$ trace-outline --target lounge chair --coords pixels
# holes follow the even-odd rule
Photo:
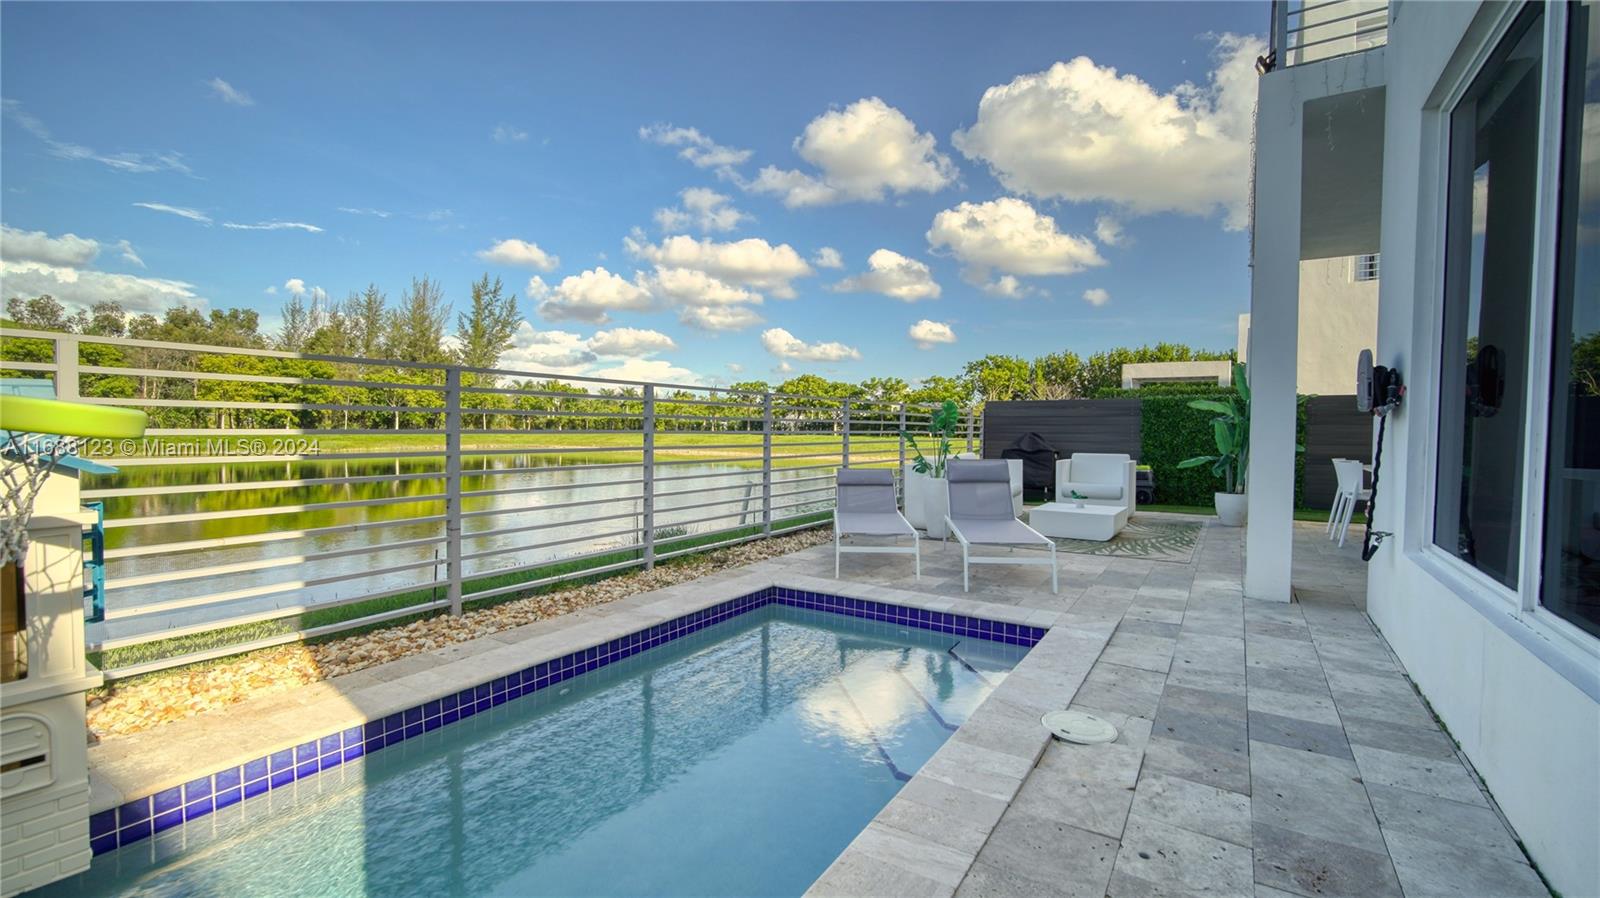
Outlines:
[[[836,507],[834,513],[835,559],[835,577],[840,577],[840,556],[845,553],[876,554],[913,554],[916,577],[920,580],[920,539],[917,531],[900,512],[897,506],[893,473],[887,469],[862,470],[840,469],[836,478]],[[910,536],[911,546],[887,545],[847,546],[843,540],[845,536],[894,537]]]
[[[1018,520],[1013,512],[1008,467],[1003,460],[952,460],[948,468],[949,512],[946,518],[947,530],[957,538],[962,548],[964,590],[970,591],[970,564],[1048,564],[1051,569],[1053,593],[1059,591],[1055,542]],[[972,556],[970,550],[974,546],[1029,547],[1049,548],[1049,558],[1034,555]]]

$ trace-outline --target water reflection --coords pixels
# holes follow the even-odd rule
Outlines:
[[[216,607],[179,608],[106,624],[107,635],[117,636],[214,620],[258,610],[298,606],[435,583],[444,573],[443,457],[370,459],[330,459],[264,464],[134,466],[86,484],[88,490],[107,490],[109,606],[116,611],[212,595],[225,590],[233,600]],[[468,578],[598,551],[627,549],[639,543],[643,466],[603,456],[508,454],[466,457],[463,493],[494,493],[463,498],[465,570]],[[730,463],[658,464],[655,508],[657,539],[761,523],[761,468]],[[778,469],[773,472],[774,494],[825,485],[798,481],[824,472]],[[828,493],[811,493],[788,500],[806,503],[776,512],[785,517],[829,506]],[[163,551],[175,545],[221,538],[232,544],[179,552]],[[264,486],[221,492],[194,487],[247,483]],[[155,495],[124,496],[115,491],[168,486]],[[306,509],[305,505],[368,501],[382,504]],[[185,577],[184,572],[230,566],[224,573]],[[162,520],[143,526],[116,526],[129,518]],[[352,482],[276,485],[289,480],[337,480]],[[262,512],[244,517],[221,516],[242,509]]]

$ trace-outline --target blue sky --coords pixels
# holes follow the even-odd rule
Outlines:
[[[842,379],[951,373],[982,353],[1037,354],[1167,340],[1228,349],[1248,300],[1247,235],[1243,229],[1250,115],[1264,4],[841,5],[39,4],[6,4],[1,50],[5,296],[49,287],[71,302],[117,297],[136,310],[175,303],[258,308],[269,327],[292,286],[340,297],[373,281],[395,299],[414,274],[437,277],[460,309],[470,281],[486,270],[518,293],[527,322],[507,362],[565,373],[605,371],[672,380],[773,379],[808,371]]]

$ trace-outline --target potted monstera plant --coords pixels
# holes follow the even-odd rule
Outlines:
[[[905,476],[905,494],[906,516],[913,525],[924,529],[930,538],[945,538],[944,520],[949,508],[945,474],[952,447],[952,441],[960,425],[961,413],[955,402],[947,400],[931,415],[926,438],[932,442],[933,457],[928,457],[914,435],[907,431],[901,432],[913,456]]]
[[[1246,365],[1235,363],[1233,371],[1233,394],[1224,401],[1212,399],[1198,399],[1188,402],[1189,407],[1199,410],[1215,412],[1212,424],[1216,453],[1187,459],[1176,465],[1180,470],[1209,465],[1213,475],[1223,479],[1225,490],[1214,493],[1215,506],[1219,518],[1225,526],[1241,526],[1246,520],[1246,493],[1249,453],[1250,407],[1250,389],[1246,379]]]

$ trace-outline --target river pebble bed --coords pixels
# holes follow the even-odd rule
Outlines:
[[[110,684],[88,695],[88,723],[92,741],[127,735],[198,714],[219,710],[248,698],[279,692],[504,630],[696,579],[719,571],[772,558],[831,541],[831,529],[821,528],[693,555],[649,570],[634,572],[463,613],[459,618],[443,615],[314,645],[293,644]]]

